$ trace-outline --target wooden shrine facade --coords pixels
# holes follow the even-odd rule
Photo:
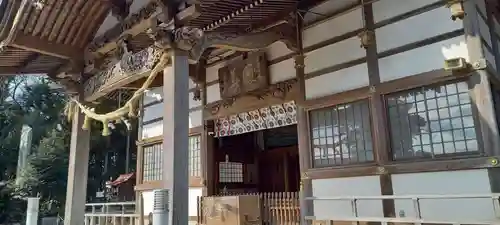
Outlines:
[[[187,148],[194,158],[188,173],[190,190],[201,195],[212,195],[219,192],[215,183],[214,144],[220,137],[246,133],[282,125],[297,125],[302,220],[309,216],[331,219],[336,216],[322,209],[330,207],[322,203],[306,201],[305,197],[331,197],[337,195],[392,195],[396,193],[421,193],[404,184],[415,179],[433,186],[426,192],[437,193],[440,179],[463,188],[464,181],[455,177],[484,178],[479,183],[490,188],[481,192],[499,191],[490,178],[497,175],[500,144],[495,103],[498,99],[500,57],[499,53],[500,25],[497,1],[444,1],[432,0],[403,2],[399,0],[360,1],[314,0],[179,0],[175,1],[81,0],[16,1],[5,0],[1,2],[2,18],[1,28],[0,74],[7,75],[24,73],[45,74],[57,81],[83,102],[96,104],[104,98],[111,98],[117,90],[137,90],[165,53],[171,54],[172,60],[153,82],[147,95],[163,95],[142,102],[136,191],[141,194],[162,187],[165,170],[163,160],[172,160],[160,146],[174,150],[175,120],[162,124],[168,113],[189,117],[189,126],[183,127],[189,135]],[[80,116],[73,123],[68,192],[67,224],[79,224],[83,211],[78,204],[84,204],[86,165],[80,162],[88,159],[89,133],[80,129],[84,119]],[[189,97],[188,110],[180,112],[166,106],[175,103],[176,92],[166,86],[178,81],[181,72],[190,77],[188,90],[179,91]],[[379,216],[393,216],[406,209],[392,200],[380,200],[378,205],[367,207]],[[330,206],[341,212],[345,206],[335,204]],[[222,125],[233,122],[238,126],[227,129]],[[272,114],[272,120],[258,119]],[[431,22],[437,26],[433,29],[426,27]],[[153,88],[161,89],[162,93],[154,93]],[[464,188],[462,193],[476,190]],[[445,61],[449,67],[442,68]]]

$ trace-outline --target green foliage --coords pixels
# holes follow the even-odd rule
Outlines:
[[[50,81],[43,79],[37,79],[22,77],[10,77],[6,79],[0,76],[0,224],[8,222],[18,222],[22,220],[25,212],[26,202],[22,199],[23,197],[40,195],[40,215],[45,216],[58,214],[62,216],[64,212],[70,142],[70,127],[63,114],[63,109],[67,99],[62,92],[52,89]],[[110,137],[102,137],[100,132],[102,124],[94,123],[91,128],[91,140],[87,194],[89,201],[103,186],[105,181],[111,177],[116,178],[119,174],[124,173],[126,136],[124,125],[118,125]],[[32,143],[31,154],[28,158],[27,165],[21,173],[17,185],[15,181],[19,145],[21,130],[23,124],[29,125],[32,129]],[[99,110],[110,111],[109,107],[117,103],[107,102]]]

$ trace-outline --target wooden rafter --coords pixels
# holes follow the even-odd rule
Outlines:
[[[144,32],[144,31],[152,26],[151,22],[155,21],[158,16],[159,16],[159,12],[156,12],[151,15],[150,19],[146,19],[142,20],[138,23],[134,24],[130,29],[124,31],[119,35],[129,35],[133,37],[139,34]],[[190,20],[195,18],[200,15],[199,9],[199,5],[192,5],[176,14],[176,23],[185,23]],[[100,56],[98,55],[103,55],[111,51],[117,47],[117,43],[116,43],[120,36],[117,36],[102,46],[99,47],[94,53],[95,58]],[[118,26],[123,26],[119,24]]]
[[[68,45],[57,43],[51,41],[43,40],[37,37],[20,33],[18,33],[15,38],[11,44],[11,46],[22,49],[43,54],[54,56],[59,58],[70,59],[77,59],[82,58],[82,50]]]

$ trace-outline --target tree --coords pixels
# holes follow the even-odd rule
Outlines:
[[[64,117],[62,112],[67,99],[66,95],[58,90],[51,89],[52,82],[44,78],[38,79],[15,76],[0,79],[0,224],[7,222],[19,222],[24,214],[26,205],[22,197],[41,195],[41,216],[58,214],[62,215],[64,208],[68,167],[68,160],[70,144],[70,125]],[[117,125],[111,136],[103,137],[99,131],[101,130],[100,124],[94,123],[90,129],[97,132],[91,132],[91,148],[89,166],[89,176],[87,194],[90,198],[103,187],[104,182],[111,176],[115,179],[118,174],[124,173],[124,165],[126,138],[125,125]],[[21,130],[23,124],[29,125],[33,129],[31,154],[28,159],[28,164],[19,177],[20,184],[16,185],[15,179]],[[98,107],[99,110],[110,111],[109,106],[117,105],[112,101]],[[110,162],[108,168],[104,167],[106,159]]]
[[[52,215],[63,214],[64,210],[64,204],[66,189],[68,165],[68,149],[70,137],[65,125],[65,128],[59,130],[55,129],[46,137],[42,139],[35,152],[30,156],[27,167],[22,173],[20,177],[20,185],[17,192],[20,196],[24,197],[40,195],[41,215]]]

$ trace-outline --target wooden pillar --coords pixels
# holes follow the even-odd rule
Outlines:
[[[301,220],[299,224],[304,225],[310,223],[304,217],[313,215],[313,203],[310,201],[306,201],[305,198],[312,197],[312,181],[306,175],[307,171],[311,168],[311,155],[309,139],[308,120],[307,112],[302,105],[305,100],[305,74],[304,70],[305,66],[304,61],[303,42],[302,44],[303,26],[302,15],[297,15],[296,22],[297,20],[296,29],[296,35],[298,51],[296,52],[295,61],[296,76],[298,80],[299,90],[299,95],[297,99],[297,120],[299,156],[300,178],[300,188],[299,192],[300,204],[300,216]]]
[[[495,113],[495,111],[491,89],[491,81],[488,72],[485,68],[476,69],[469,79],[471,97],[476,115],[476,125],[480,125],[477,134],[480,139],[479,141],[485,154],[491,156],[496,156],[500,155],[500,144],[499,133]],[[482,64],[485,60],[479,27],[479,16],[477,12],[476,1],[465,1],[463,4],[466,15],[463,21],[464,26],[466,43],[469,54],[469,59],[472,64]]]
[[[215,139],[213,135],[214,127],[214,122],[211,120],[202,121],[204,124],[202,136],[202,143],[203,147],[202,152],[202,163],[204,188],[203,191],[203,196],[210,196],[216,194],[215,188],[214,165],[214,144]]]
[[[188,162],[189,158],[188,153],[189,113],[189,103],[188,99],[189,93],[189,69],[188,58],[184,51],[173,50],[171,58],[172,64],[164,69],[163,80],[164,105],[163,126],[163,187],[168,189],[170,193],[169,212],[169,225],[188,225],[188,195],[189,185]]]
[[[202,77],[203,81],[201,87],[201,99],[203,108],[202,111],[202,117],[203,129],[201,135],[201,151],[202,167],[203,184],[204,186],[202,194],[204,196],[210,196],[215,194],[214,176],[213,172],[214,156],[214,135],[213,137],[214,126],[213,121],[204,119],[207,117],[205,107],[207,104],[207,95],[206,72],[206,59],[201,59],[199,63],[202,65],[201,71],[197,71],[204,73]]]
[[[84,221],[85,208],[87,188],[88,168],[90,145],[90,130],[83,130],[82,128],[85,116],[81,113],[80,108],[74,112],[72,123],[71,138],[69,161],[67,187],[67,191],[65,209],[64,225],[81,225]],[[79,100],[84,100],[81,96]]]
[[[372,119],[372,132],[374,148],[374,158],[380,169],[379,179],[381,191],[380,195],[393,195],[392,179],[391,174],[388,174],[384,166],[391,162],[392,155],[391,157],[390,147],[388,143],[389,136],[386,110],[383,96],[375,87],[381,83],[380,77],[375,31],[375,25],[373,15],[374,14],[372,4],[367,4],[363,6],[363,14],[366,32],[373,36],[372,43],[366,47],[366,54],[369,82],[371,88],[370,101],[370,107]],[[383,211],[384,217],[395,217],[395,207],[393,199],[382,200]]]

